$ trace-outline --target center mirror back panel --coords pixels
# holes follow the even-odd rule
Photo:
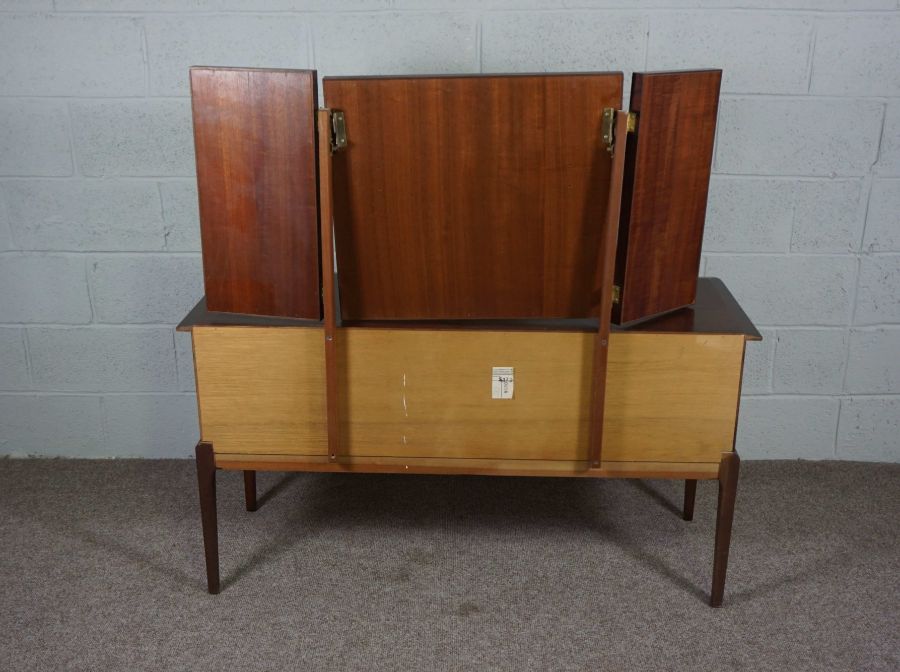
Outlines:
[[[622,73],[421,77],[324,78],[323,87],[327,106],[345,113],[348,148],[334,155],[335,233],[343,319],[575,318],[593,315],[599,302],[598,265],[609,190],[611,158],[601,141],[602,108],[622,106]]]

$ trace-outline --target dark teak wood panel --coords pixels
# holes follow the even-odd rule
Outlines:
[[[706,209],[721,78],[721,70],[662,73],[634,73],[629,109],[637,114],[637,132],[628,138],[628,152],[616,267],[616,284],[621,287],[621,301],[613,310],[613,321],[622,324],[691,304],[695,298]]]
[[[206,298],[209,310],[264,315],[318,319],[321,315],[318,226],[315,113],[318,102],[315,71],[214,68],[192,68],[190,72]]]
[[[345,319],[401,319],[548,318],[586,317],[596,312],[599,298],[595,284],[608,198],[611,160],[600,140],[602,109],[622,105],[622,73],[597,74],[367,78],[324,78],[325,104],[346,114],[348,149],[334,156],[335,228],[342,314]]]

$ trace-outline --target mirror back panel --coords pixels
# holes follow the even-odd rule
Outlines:
[[[634,73],[629,110],[637,114],[637,130],[628,139],[616,265],[615,282],[620,288],[620,300],[613,309],[613,323],[622,324],[690,305],[695,300],[713,151],[721,75],[721,70]]]
[[[342,315],[347,320],[384,319],[555,318],[584,317],[595,313],[599,292],[597,284],[601,234],[608,200],[611,160],[600,140],[602,108],[622,105],[622,73],[595,74],[340,78],[324,78],[326,106],[345,113],[348,148],[334,155],[335,232]]]
[[[317,92],[315,71],[195,67],[190,72],[205,287],[208,309],[216,311],[317,319],[321,317],[315,118]]]

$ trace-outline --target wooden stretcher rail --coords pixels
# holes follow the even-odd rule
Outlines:
[[[335,461],[317,455],[264,455],[215,453],[216,468],[228,470],[332,472],[339,473],[392,473],[523,476],[549,477],[634,478],[664,478],[709,480],[717,478],[720,463],[605,462],[598,468],[588,468],[588,461],[505,460],[421,458],[409,459],[387,457],[368,457],[364,458],[342,457]]]

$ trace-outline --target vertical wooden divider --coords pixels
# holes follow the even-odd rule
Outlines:
[[[602,233],[602,245],[597,274],[597,285],[600,298],[598,310],[598,332],[594,348],[589,431],[589,468],[600,468],[602,442],[608,351],[613,299],[613,287],[618,230],[620,217],[626,148],[628,112],[617,110],[616,115],[608,205]]]
[[[320,219],[320,237],[323,311],[324,315],[326,398],[327,435],[329,462],[336,462],[340,453],[338,394],[336,307],[334,278],[332,160],[331,125],[331,112],[327,109],[320,109],[317,113],[318,139],[318,164]]]

